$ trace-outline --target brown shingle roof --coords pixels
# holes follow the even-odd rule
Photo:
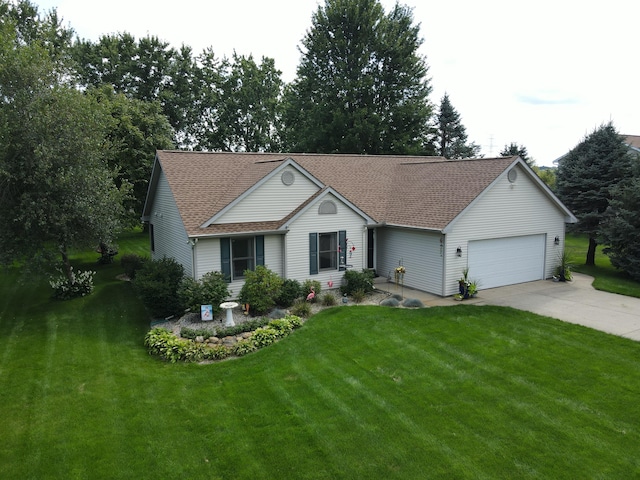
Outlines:
[[[622,137],[624,137],[624,142],[628,145],[636,149],[640,149],[640,136],[636,135],[627,135]]]
[[[447,225],[503,172],[515,161],[516,157],[503,157],[491,159],[449,160],[439,157],[257,153],[227,153],[159,151],[158,158],[174,195],[187,232],[191,235],[274,230],[280,227],[286,219],[274,222],[253,222],[249,224],[214,224],[202,230],[201,225],[289,158],[294,161],[325,185],[334,189],[377,222],[441,230]]]

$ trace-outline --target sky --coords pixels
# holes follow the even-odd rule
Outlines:
[[[525,147],[538,166],[551,166],[553,161],[574,147],[599,126],[611,121],[621,134],[640,135],[640,109],[638,57],[640,3],[629,0],[609,0],[605,3],[570,0],[543,0],[527,1],[505,0],[399,0],[403,4],[413,8],[414,22],[419,25],[423,42],[419,53],[425,56],[433,89],[431,100],[437,107],[445,92],[460,115],[470,140],[481,146],[484,157],[496,156],[511,142]],[[80,38],[97,41],[101,35],[127,32],[139,38],[152,34],[176,47],[189,44],[196,55],[209,46],[218,57],[252,54],[257,61],[264,56],[273,58],[285,82],[293,81],[300,58],[299,45],[311,25],[312,15],[325,0],[182,0],[178,2],[151,0],[111,0],[104,2],[85,0],[31,0],[43,13],[55,7],[65,26],[71,26]],[[396,0],[380,0],[386,11],[391,9]]]

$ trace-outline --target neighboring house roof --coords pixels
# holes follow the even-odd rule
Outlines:
[[[635,151],[640,153],[640,136],[636,135],[623,135],[624,139],[624,143],[631,149]]]
[[[525,169],[529,169],[519,157],[507,157],[458,160],[448,160],[441,157],[426,157],[320,154],[262,153],[232,153],[169,151],[157,151],[157,160],[168,181],[187,232],[189,236],[279,230],[314,198],[329,189],[367,217],[367,222],[436,230],[441,231],[512,165],[519,162]],[[211,223],[211,219],[284,163],[292,161],[317,180],[323,188],[284,218],[276,221],[229,224]],[[143,217],[149,214],[147,204]],[[152,187],[157,175],[152,178]]]

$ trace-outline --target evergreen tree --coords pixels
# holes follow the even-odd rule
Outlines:
[[[446,92],[441,101],[439,113],[437,119],[437,154],[446,158],[453,159],[470,158],[478,156],[480,150],[480,146],[473,143],[467,143],[467,138],[466,129],[461,122],[460,115],[452,105]]]
[[[302,58],[295,81],[286,89],[283,115],[285,148],[292,151],[384,154],[389,153],[405,154],[424,153],[429,147],[429,122],[432,112],[432,106],[428,99],[431,89],[426,62],[417,52],[422,40],[419,36],[419,25],[414,25],[412,12],[408,7],[397,4],[387,15],[379,0],[328,0],[312,15],[312,26],[302,41]]]
[[[627,272],[635,281],[640,281],[640,243],[638,239],[640,235],[640,177],[636,175],[631,182],[625,185],[615,187],[612,191],[612,197],[600,228],[600,234],[599,241],[607,246],[602,251],[608,255],[613,266]]]
[[[611,122],[595,130],[565,156],[560,159],[557,172],[557,195],[579,220],[574,229],[589,236],[589,246],[586,259],[586,265],[594,265],[597,242],[604,213],[609,206],[613,190],[617,185],[624,186],[624,182],[629,182],[632,171],[630,154],[622,139]]]
[[[525,146],[520,146],[512,141],[509,146],[505,145],[504,149],[500,152],[500,156],[508,157],[511,156],[518,156],[522,158],[528,165],[532,167],[535,165],[535,161],[529,157],[527,150]]]

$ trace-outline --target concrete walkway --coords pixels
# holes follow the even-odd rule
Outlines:
[[[591,285],[593,278],[586,275],[573,273],[573,281],[564,283],[544,280],[485,290],[480,289],[477,297],[463,301],[467,304],[507,306],[559,319],[568,322],[582,325],[609,333],[640,341],[640,298],[629,297],[595,290]],[[418,298],[427,306],[448,306],[460,303],[451,297],[444,298],[404,287],[404,298]],[[392,293],[401,293],[401,289],[392,283],[378,283],[375,288]]]

